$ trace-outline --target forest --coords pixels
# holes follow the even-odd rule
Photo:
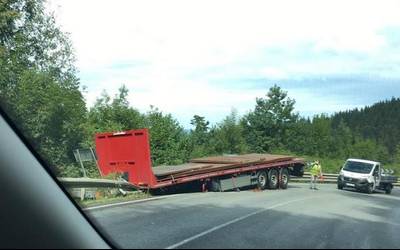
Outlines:
[[[47,12],[43,0],[0,0],[0,102],[1,106],[58,176],[78,177],[82,175],[73,155],[73,149],[94,147],[94,136],[96,132],[119,131],[141,128],[149,128],[151,137],[151,148],[154,166],[183,163],[191,158],[211,155],[234,154],[257,152],[292,154],[310,159],[321,159],[325,171],[336,172],[345,159],[352,157],[380,161],[399,171],[400,167],[400,99],[394,97],[364,108],[339,112],[331,115],[322,114],[311,117],[302,117],[295,111],[296,105],[295,97],[279,87],[279,83],[265,83],[266,89],[255,101],[253,110],[241,116],[234,109],[216,124],[211,124],[203,114],[193,114],[190,131],[186,129],[170,114],[161,111],[162,107],[151,107],[150,111],[144,113],[131,106],[128,100],[129,95],[135,95],[122,83],[117,95],[111,96],[106,92],[99,96],[95,104],[89,109],[83,94],[86,90],[80,81],[72,44],[67,34],[60,30],[53,15]],[[91,166],[88,173],[92,177],[98,176],[95,167]]]

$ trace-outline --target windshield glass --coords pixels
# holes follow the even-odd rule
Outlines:
[[[371,172],[374,165],[372,164],[365,163],[352,161],[348,161],[345,165],[343,169],[345,171],[353,172],[358,173],[367,174]]]
[[[0,0],[0,114],[5,113],[46,165],[55,178],[98,227],[123,248],[289,248],[400,247],[400,237],[395,237],[400,228],[400,215],[394,211],[400,207],[400,190],[393,190],[394,199],[377,196],[358,198],[335,190],[350,187],[338,182],[338,175],[346,160],[345,171],[368,175],[373,169],[373,164],[356,162],[367,158],[400,174],[400,1],[339,1],[335,0],[275,1],[209,1],[58,0]],[[20,156],[3,136],[2,145],[15,157]],[[391,192],[391,186],[384,182],[371,188],[387,188],[373,191]],[[25,176],[7,173],[15,179],[24,188]],[[389,212],[376,216],[376,206],[387,208]],[[307,241],[311,234],[320,241]],[[379,225],[383,230],[368,230]],[[360,206],[364,208],[361,212],[352,208]],[[0,163],[0,177],[5,172]],[[287,225],[301,225],[300,229]],[[9,203],[1,198],[0,204]],[[364,243],[366,238],[375,239]]]

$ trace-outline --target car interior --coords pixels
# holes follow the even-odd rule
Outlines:
[[[16,249],[25,248],[84,248],[110,249],[111,245],[90,222],[66,193],[64,188],[57,182],[48,169],[44,167],[43,162],[11,124],[9,119],[1,111],[0,122],[0,132],[2,139],[0,146],[0,181],[2,189],[0,208],[0,231],[1,237],[0,248],[12,248]]]

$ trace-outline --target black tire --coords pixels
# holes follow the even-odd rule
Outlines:
[[[373,193],[373,185],[368,185],[368,187],[366,189],[366,193],[371,194]]]
[[[209,190],[212,192],[222,192],[221,184],[219,179],[212,179],[210,183]]]
[[[337,180],[337,187],[339,190],[343,190],[344,187],[340,177],[338,177]]]
[[[393,187],[391,184],[387,184],[389,185],[386,185],[385,189],[385,193],[389,195],[390,194],[391,194]]]
[[[278,170],[274,169],[271,169],[268,173],[268,187],[273,190],[278,188],[279,186],[279,174]]]
[[[288,184],[290,179],[289,170],[286,168],[284,168],[280,170],[279,187],[282,189],[286,189],[288,188]]]
[[[259,171],[257,175],[257,187],[261,190],[265,190],[268,186],[268,175],[266,171]]]

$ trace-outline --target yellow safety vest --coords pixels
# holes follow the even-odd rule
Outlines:
[[[311,169],[311,171],[310,171],[312,175],[316,176],[320,175],[321,170],[321,166],[318,164],[314,164]]]

